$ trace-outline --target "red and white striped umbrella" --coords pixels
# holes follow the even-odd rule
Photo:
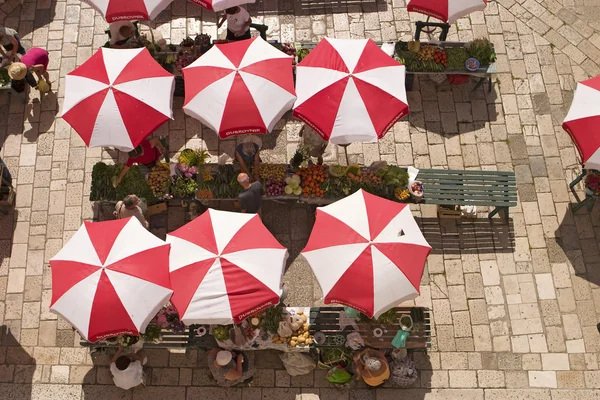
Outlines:
[[[302,253],[309,263],[322,289],[325,303],[337,303],[350,306],[369,316],[379,317],[382,313],[404,301],[418,297],[420,282],[426,259],[431,250],[412,215],[410,208],[407,204],[395,203],[360,190],[353,194],[328,206],[317,208],[316,221],[308,242]]]
[[[52,272],[52,295],[50,310],[64,318],[87,340],[91,342],[123,334],[137,335],[144,332],[149,322],[172,295],[168,267],[170,246],[145,229],[135,217],[129,218],[103,222],[85,222],[60,251],[50,261]]]
[[[437,0],[433,1],[429,0],[410,0],[407,6],[407,10],[410,12],[416,12],[430,16],[445,22],[452,23],[458,19],[476,11],[484,11],[488,0]]]
[[[296,98],[295,94],[292,69],[292,57],[278,50],[259,37],[232,43],[215,45],[210,50],[189,66],[183,69],[185,88],[184,112],[200,121],[218,133],[221,138],[244,134],[265,134],[271,131],[284,113],[291,108]]]
[[[255,0],[190,0],[192,3],[197,4],[207,9],[212,10],[218,12],[226,9],[227,8],[255,2]]]
[[[255,214],[235,213],[210,209],[206,212],[181,228],[167,235],[167,242],[171,244],[170,271],[174,292],[171,302],[177,309],[183,322],[187,324],[220,324],[239,323],[253,313],[278,304],[281,293],[281,284],[287,256],[287,249],[283,247],[263,225],[259,216]]]
[[[591,169],[600,170],[600,75],[594,78],[580,82],[577,85],[572,104],[562,126],[570,134],[578,149],[585,169]]]
[[[82,0],[93,7],[105,17],[106,21],[110,23],[125,20],[152,20],[158,16],[158,14],[168,7],[173,0]]]
[[[172,117],[172,100],[174,89],[174,76],[166,71],[157,63],[146,49],[118,49],[100,48],[88,61],[68,74],[65,79],[65,95],[62,116],[77,132],[88,147],[114,147],[127,151],[136,147],[140,142],[157,128]]]
[[[296,85],[298,98],[294,106],[294,116],[304,121],[325,139],[335,144],[349,144],[353,142],[366,142],[381,139],[396,121],[408,113],[409,109],[406,97],[405,84],[405,67],[386,54],[371,39],[353,40],[324,38],[296,67]]]

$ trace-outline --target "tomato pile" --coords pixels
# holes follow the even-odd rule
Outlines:
[[[444,65],[445,67],[448,65],[447,56],[446,52],[442,49],[441,48],[437,48],[434,54],[434,60],[436,63]]]
[[[323,166],[315,165],[311,165],[311,166],[304,168],[299,169],[296,173],[301,177],[302,192],[304,197],[323,197],[325,193],[321,186],[321,185],[329,175],[325,173]]]

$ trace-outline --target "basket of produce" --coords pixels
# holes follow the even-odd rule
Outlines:
[[[410,183],[408,187],[410,193],[413,198],[416,202],[422,201],[424,193],[423,189],[423,185],[421,181],[419,181],[415,180]]]

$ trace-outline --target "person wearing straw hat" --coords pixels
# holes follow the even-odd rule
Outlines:
[[[214,378],[219,386],[232,386],[241,383],[251,381],[256,369],[251,359],[243,353],[237,353],[217,348],[213,348],[208,354],[207,358],[208,362],[208,366]]]
[[[35,73],[38,77],[40,81],[48,85],[49,90],[51,87],[51,82],[47,70],[49,62],[49,55],[46,50],[39,48],[32,48],[22,56],[20,62],[16,62],[10,65],[8,69],[8,74],[12,80],[21,80],[25,78],[28,72]],[[34,87],[38,88],[39,83]]]
[[[357,377],[356,378],[358,381],[361,377],[367,385],[371,387],[377,387],[382,385],[390,376],[390,372],[389,365],[383,353],[379,351],[371,349],[366,349],[354,355],[354,365]]]

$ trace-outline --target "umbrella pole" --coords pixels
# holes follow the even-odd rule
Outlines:
[[[350,145],[348,144],[343,144],[339,146],[343,147],[345,154],[346,161],[348,166],[350,165],[349,158],[347,150],[347,147]]]

